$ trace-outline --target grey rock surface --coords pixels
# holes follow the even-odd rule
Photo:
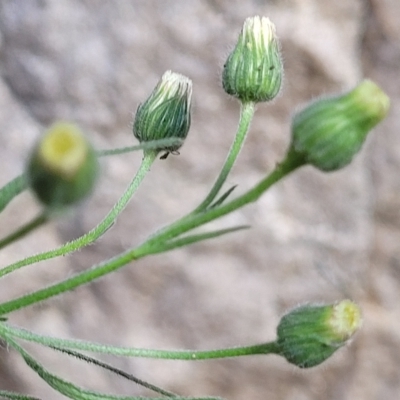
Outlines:
[[[285,84],[281,95],[270,105],[259,105],[246,145],[227,183],[241,193],[266,175],[283,156],[288,143],[291,112],[310,99],[334,91],[349,89],[365,75],[375,80],[390,94],[393,109],[387,120],[377,128],[353,163],[339,172],[323,174],[307,166],[272,189],[257,202],[213,224],[218,227],[249,223],[252,229],[169,253],[140,260],[101,280],[50,301],[10,315],[10,321],[40,333],[135,347],[207,349],[274,340],[279,316],[289,308],[303,302],[330,302],[350,296],[363,308],[364,326],[351,345],[337,354],[322,367],[302,372],[276,356],[202,362],[104,359],[162,387],[186,396],[217,395],[230,399],[272,400],[283,399],[369,400],[397,398],[400,391],[399,369],[400,363],[400,179],[400,118],[396,112],[400,105],[399,0],[292,0],[280,1],[198,0],[188,1],[124,0],[104,2],[89,0],[8,0],[0,2],[0,185],[21,173],[33,142],[56,119],[74,120],[86,131],[98,149],[135,144],[131,130],[132,116],[138,104],[146,98],[164,71],[169,69],[189,76],[195,84],[192,129],[180,155],[156,163],[121,218],[99,242],[72,255],[32,266],[2,279],[0,293],[1,302],[76,273],[136,245],[156,229],[176,219],[198,204],[215,178],[232,141],[237,124],[239,105],[224,94],[220,82],[221,67],[247,16],[266,15],[275,23],[282,45],[285,68]],[[28,255],[50,249],[89,230],[107,213],[140,165],[141,154],[135,153],[103,160],[101,181],[92,198],[64,218],[54,222],[0,252],[1,267]],[[127,395],[146,395],[146,390],[89,366],[37,347],[27,346],[48,368],[86,388]],[[60,399],[11,350],[0,348],[0,388],[18,390],[47,399]],[[26,221],[40,209],[32,195],[26,193],[18,197],[1,215],[0,235],[4,236],[11,227]]]

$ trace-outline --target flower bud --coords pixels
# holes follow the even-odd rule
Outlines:
[[[133,128],[134,135],[141,143],[156,140],[170,138],[176,138],[178,141],[170,146],[164,146],[156,149],[156,151],[167,151],[166,155],[170,152],[177,151],[181,146],[188,133],[190,127],[191,117],[190,113],[191,109],[192,81],[189,78],[167,70],[162,77],[148,99],[138,107],[135,118]]]
[[[27,166],[27,176],[29,184],[41,202],[47,206],[56,209],[73,204],[83,199],[92,191],[98,174],[98,162],[94,150],[77,127],[71,123],[59,122],[49,128],[35,147]]]
[[[224,90],[229,94],[237,98],[243,102],[259,102],[268,101],[274,98],[279,92],[283,76],[283,68],[280,53],[278,40],[275,33],[275,26],[268,18],[256,16],[252,18],[247,18],[244,24],[235,48],[229,56],[224,66],[222,81]]]
[[[353,302],[349,300],[344,300],[338,303],[322,306],[309,305],[301,306],[291,311],[282,318],[277,329],[279,354],[284,357],[291,363],[301,368],[307,368],[315,366],[321,363],[331,356],[335,351],[347,343],[348,341],[361,326],[361,315],[360,308]]]
[[[302,155],[307,163],[311,164],[323,171],[332,171],[340,169],[350,163],[353,157],[360,149],[365,140],[368,133],[372,128],[385,118],[389,110],[390,101],[387,95],[373,82],[369,80],[364,80],[354,89],[346,94],[335,97],[322,99],[313,102],[294,116],[292,124],[292,147],[297,153]]]

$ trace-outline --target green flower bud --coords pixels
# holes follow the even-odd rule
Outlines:
[[[301,368],[307,368],[315,366],[321,363],[331,356],[335,351],[347,343],[352,336],[360,327],[362,322],[360,308],[353,302],[349,300],[344,300],[336,304],[322,306],[308,305],[299,307],[291,311],[282,318],[277,329],[279,354],[284,357],[291,363]]]
[[[278,40],[275,33],[275,26],[268,18],[256,16],[252,18],[247,18],[244,24],[235,48],[228,58],[224,66],[222,81],[224,90],[229,94],[237,98],[243,102],[259,102],[268,101],[274,98],[279,93],[283,76],[283,69]]]
[[[94,151],[79,129],[75,125],[65,122],[58,122],[53,125],[40,139],[33,152],[28,163],[26,172],[29,184],[40,201],[50,208],[57,209],[73,204],[83,199],[92,191],[98,174],[98,162]]]
[[[335,97],[322,99],[313,102],[294,116],[292,124],[292,149],[303,156],[306,162],[324,171],[332,171],[340,169],[350,163],[353,157],[360,149],[365,140],[368,133],[371,129],[386,117],[390,104],[389,98],[375,83],[369,80],[364,80],[354,89],[346,94]]]
[[[191,117],[190,113],[191,109],[192,82],[189,78],[167,70],[162,77],[148,99],[138,107],[135,118],[133,128],[134,135],[141,143],[156,140],[170,138],[177,138],[176,142],[169,146],[162,146],[155,151],[166,151],[164,158],[171,152],[177,151],[181,146],[188,133],[191,121]]]

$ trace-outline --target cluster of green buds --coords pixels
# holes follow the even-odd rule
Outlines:
[[[268,18],[256,16],[246,19],[236,45],[224,65],[222,80],[224,90],[242,102],[242,113],[237,136],[216,183],[203,203],[190,214],[167,227],[144,243],[96,267],[96,275],[83,273],[49,287],[1,304],[1,313],[6,314],[74,288],[117,269],[134,259],[214,237],[242,228],[238,227],[195,235],[186,234],[192,230],[225,215],[255,200],[273,184],[299,166],[309,164],[323,171],[334,171],[346,166],[360,149],[369,131],[387,116],[390,103],[388,96],[373,82],[366,80],[346,94],[314,101],[293,117],[291,142],[286,159],[267,177],[249,191],[227,204],[222,204],[234,188],[216,198],[231,169],[245,137],[257,103],[273,100],[281,90],[283,69],[279,43],[272,23]],[[201,352],[183,351],[179,352],[126,349],[133,354],[154,358],[201,359],[256,354],[277,354],[284,357],[288,362],[302,368],[314,367],[325,361],[340,348],[348,343],[361,326],[362,321],[360,307],[349,299],[334,304],[299,306],[283,316],[278,326],[276,341],[254,346]],[[58,122],[49,128],[37,143],[27,164],[26,175],[30,187],[42,203],[51,211],[61,210],[82,200],[91,192],[95,184],[99,167],[96,153],[77,126],[67,122]],[[143,146],[145,156],[141,168],[127,190],[108,215],[94,230],[80,238],[78,247],[89,244],[108,228],[122,210],[159,152],[164,152],[163,158],[178,151],[188,134],[191,122],[192,81],[184,76],[167,70],[150,95],[137,109],[133,125],[133,134]],[[52,386],[62,393],[81,393],[80,398],[112,398],[81,389],[47,372],[28,355],[12,338],[4,324],[0,324],[2,338],[20,352],[30,366],[51,384],[58,378],[57,385]],[[0,242],[2,247],[29,231],[21,229]],[[18,263],[2,269],[3,275],[14,270]],[[69,245],[50,253],[66,254]],[[35,260],[46,259],[49,253],[42,253]],[[25,227],[37,227],[40,218]],[[158,393],[168,393],[157,388]],[[117,348],[114,354],[122,354]]]
[[[67,122],[57,122],[47,130],[35,146],[27,166],[26,175],[30,186],[40,201],[46,206],[52,209],[60,209],[78,202],[86,197],[93,189],[98,173],[98,161],[94,150],[77,126]]]
[[[134,136],[142,143],[154,141],[162,139],[172,139],[171,144],[158,147],[154,150],[166,152],[162,158],[166,158],[169,153],[175,152],[180,148],[188,133],[191,121],[191,109],[192,83],[190,79],[180,74],[169,71],[166,71],[147,100],[138,107],[135,117],[133,127]]]
[[[291,151],[301,157],[306,164],[310,164],[323,171],[332,171],[340,169],[350,163],[353,157],[360,149],[366,138],[369,131],[385,118],[389,110],[390,100],[380,87],[370,80],[365,80],[349,92],[335,97],[323,98],[313,102],[295,115],[292,122],[292,138]]]
[[[306,164],[310,164],[324,171],[332,171],[340,169],[350,163],[353,157],[360,149],[371,129],[386,117],[389,109],[390,102],[388,97],[376,84],[369,80],[365,80],[350,92],[336,97],[322,98],[313,102],[294,116],[292,126],[292,141],[288,156],[293,158],[298,166]],[[280,47],[275,31],[275,26],[268,18],[256,16],[246,19],[234,50],[230,54],[224,66],[222,82],[225,92],[237,98],[243,103],[256,103],[271,100],[278,94],[282,83],[283,69],[280,53]]]
[[[282,318],[277,329],[277,333],[278,337],[277,342],[278,349],[277,353],[284,357],[291,363],[301,368],[307,368],[315,366],[321,363],[331,356],[335,351],[344,346],[361,326],[362,320],[359,306],[350,300],[344,300],[335,304],[319,306],[311,305],[301,306],[291,311]]]
[[[253,102],[255,103],[268,101],[276,97],[280,90],[283,76],[283,68],[280,53],[279,43],[275,31],[275,26],[268,18],[256,16],[257,17],[247,18],[244,24],[237,43],[234,49],[229,56],[224,66],[222,81],[224,90],[229,94],[237,98],[242,102]]]

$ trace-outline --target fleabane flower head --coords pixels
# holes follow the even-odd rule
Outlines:
[[[63,179],[68,180],[73,179],[74,175],[77,173],[84,163],[88,152],[88,147],[86,141],[77,127],[72,124],[64,122],[59,122],[51,127],[42,138],[39,146],[37,150],[37,155],[45,167],[60,175]]]
[[[57,209],[79,202],[91,192],[95,183],[98,173],[98,162],[93,148],[76,125],[68,122],[57,122],[48,129],[35,146],[27,166],[26,174],[30,186],[40,201],[50,208]]]
[[[235,48],[229,56],[224,66],[222,81],[224,90],[229,94],[237,98],[243,102],[262,102],[271,100],[279,93],[281,86],[283,75],[283,68],[281,59],[278,39],[276,35],[274,24],[266,17],[255,16],[251,18],[246,19]]]
[[[369,132],[388,115],[390,104],[390,99],[378,85],[370,80],[366,79],[349,92],[335,97],[322,98],[312,102],[292,118],[292,139],[291,150],[303,158],[305,163],[310,164],[323,171],[335,171],[349,164],[362,146]]]
[[[157,147],[155,151],[167,151],[166,155],[179,149],[187,136],[190,127],[191,119],[192,80],[182,75],[167,70],[164,74],[147,100],[138,106],[133,126],[133,131],[134,135],[141,143],[163,139],[171,138],[171,144]]]
[[[362,322],[360,307],[355,303],[349,300],[343,300],[337,303],[325,305],[307,305],[296,308],[283,316],[277,329],[278,338],[277,343],[279,350],[279,354],[287,359],[291,363],[302,368],[307,368],[315,366],[321,363],[331,356],[336,350],[345,345],[361,326]]]

